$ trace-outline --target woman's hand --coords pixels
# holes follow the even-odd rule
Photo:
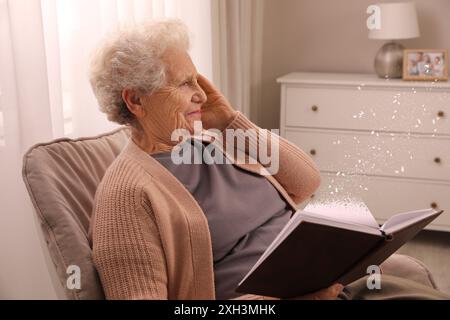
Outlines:
[[[202,124],[205,129],[217,129],[223,131],[229,124],[233,120],[237,113],[232,107],[228,101],[214,86],[207,78],[202,75],[199,75],[197,80],[200,86],[203,90],[207,97],[207,101],[203,105],[201,109],[202,114],[201,116]]]
[[[335,284],[325,289],[323,289],[314,293],[309,294],[302,296],[290,299],[288,300],[335,300],[344,287],[343,285],[339,284]]]

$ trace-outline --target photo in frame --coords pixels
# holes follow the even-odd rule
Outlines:
[[[448,49],[404,49],[403,68],[403,80],[407,80],[444,81],[448,80]]]

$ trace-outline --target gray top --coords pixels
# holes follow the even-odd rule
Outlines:
[[[221,164],[215,163],[208,165],[203,160],[201,164],[194,164],[194,153],[203,158],[210,156],[208,152],[202,157],[203,151],[208,142],[190,139],[184,142],[194,147],[190,149],[192,164],[175,164],[171,159],[171,151],[151,155],[171,172],[187,189],[197,201],[207,217],[211,237],[213,254],[216,295],[216,299],[229,299],[241,295],[234,291],[238,284],[289,220],[292,210],[289,205],[279,193],[277,189],[264,177],[244,170],[232,164]]]

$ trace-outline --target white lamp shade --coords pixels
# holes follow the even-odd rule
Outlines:
[[[419,37],[420,33],[415,5],[413,2],[405,2],[401,3],[386,3],[376,4],[380,9],[380,29],[369,30],[369,39],[386,39],[390,40],[401,39],[407,39]]]

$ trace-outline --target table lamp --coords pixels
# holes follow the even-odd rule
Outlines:
[[[401,2],[397,3],[384,3],[376,4],[380,9],[380,28],[376,29],[370,30],[368,35],[369,39],[373,39],[388,40],[388,42],[380,48],[375,58],[374,66],[376,74],[382,78],[402,78],[403,54],[404,47],[400,44],[393,41],[395,40],[416,38],[420,36],[419,28],[416,10],[415,6],[413,2]]]

